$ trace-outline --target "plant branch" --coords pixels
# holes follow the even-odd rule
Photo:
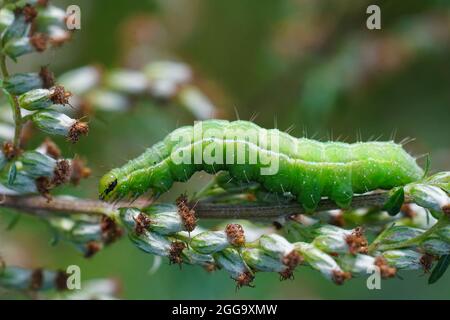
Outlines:
[[[133,203],[126,202],[120,203],[114,205],[96,200],[61,197],[54,197],[50,202],[46,199],[39,196],[12,196],[4,195],[0,197],[0,207],[16,209],[35,214],[56,213],[102,215],[114,215],[119,207],[134,207],[141,208],[149,205],[153,201],[137,201]],[[215,204],[199,202],[193,205],[197,218],[218,219],[271,219],[298,214],[306,213],[299,203],[275,204],[250,204],[246,205],[236,204]],[[358,196],[354,197],[352,204],[354,208],[367,207],[382,207],[388,198],[388,192],[376,193]],[[323,211],[335,209],[339,209],[333,201],[325,199],[319,203],[317,211]]]
[[[12,98],[11,105],[12,110],[15,124],[15,130],[13,144],[15,148],[19,148],[20,146],[20,141],[23,121],[20,107],[18,101],[17,97],[12,95],[11,98]],[[9,77],[9,74],[6,61],[6,57],[3,53],[0,56],[0,67],[2,75],[2,78],[5,79]]]

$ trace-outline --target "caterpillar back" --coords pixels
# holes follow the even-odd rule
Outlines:
[[[389,189],[418,180],[423,176],[423,171],[416,162],[400,145],[393,142],[371,142],[350,144],[339,142],[321,142],[304,138],[295,138],[276,129],[266,130],[251,122],[241,121],[208,120],[175,130],[162,141],[149,148],[140,156],[120,168],[113,169],[100,180],[99,191],[101,199],[109,201],[140,196],[150,190],[157,195],[169,190],[175,181],[186,181],[197,171],[215,173],[222,170],[228,171],[233,179],[244,182],[256,181],[269,191],[280,193],[291,192],[308,211],[314,210],[322,197],[329,197],[342,207],[348,207],[354,194],[358,194],[377,189]]]

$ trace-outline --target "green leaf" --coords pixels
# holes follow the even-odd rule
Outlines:
[[[15,214],[11,220],[8,224],[6,228],[7,231],[9,231],[13,229],[17,224],[20,220],[20,218],[23,216],[20,214]]]
[[[428,283],[432,284],[438,281],[444,274],[450,264],[450,255],[445,255],[441,256],[437,264],[433,270],[432,273],[429,278]]]
[[[16,178],[17,174],[17,168],[15,164],[15,162],[10,168],[8,175],[8,185],[13,185],[14,182]]]
[[[399,213],[400,209],[403,204],[405,199],[404,194],[404,189],[402,188],[398,188],[400,189],[396,190],[386,203],[383,208],[385,210],[389,213],[389,215],[393,216]]]
[[[431,164],[431,159],[429,154],[427,154],[426,157],[426,161],[425,165],[423,178],[424,178],[428,175]]]

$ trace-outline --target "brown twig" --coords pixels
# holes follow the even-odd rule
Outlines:
[[[81,213],[93,215],[114,215],[119,207],[136,207],[138,208],[148,206],[153,201],[137,201],[133,203],[126,202],[120,203],[114,205],[96,200],[61,197],[53,197],[50,202],[45,198],[38,196],[14,196],[0,195],[0,207],[16,209],[29,213],[42,215],[54,213],[78,214]],[[263,204],[235,205],[215,204],[198,202],[195,206],[196,217],[200,218],[215,219],[274,219],[285,216],[305,213],[305,210],[298,203],[278,204]],[[352,204],[353,208],[368,207],[382,207],[388,198],[387,192],[376,193],[358,196],[354,197]],[[319,204],[317,211],[322,211],[338,209],[337,205],[331,200],[324,199]]]

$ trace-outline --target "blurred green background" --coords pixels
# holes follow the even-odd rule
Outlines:
[[[450,170],[450,2],[443,0],[382,1],[292,0],[141,0],[137,1],[86,0],[82,1],[53,1],[58,6],[79,5],[82,13],[82,28],[70,43],[43,55],[22,59],[19,65],[10,67],[15,71],[29,71],[48,64],[57,74],[88,64],[97,63],[105,66],[138,68],[157,59],[176,59],[187,63],[194,69],[197,83],[221,111],[221,117],[228,119],[249,119],[256,114],[255,122],[263,126],[284,129],[294,125],[293,135],[300,136],[306,133],[319,139],[340,139],[352,142],[360,135],[364,141],[381,135],[381,140],[390,138],[394,131],[397,142],[406,137],[414,137],[415,141],[405,146],[413,155],[431,153],[432,171]],[[258,274],[255,288],[246,288],[236,291],[234,283],[225,272],[206,273],[202,268],[170,266],[166,260],[155,274],[148,273],[154,258],[138,250],[125,238],[88,260],[84,259],[69,245],[61,243],[54,247],[50,246],[51,233],[38,219],[24,217],[13,231],[4,231],[11,216],[2,215],[0,222],[0,253],[8,263],[22,266],[60,268],[73,264],[81,266],[83,280],[100,277],[118,278],[122,284],[122,297],[129,299],[281,299],[377,299],[381,298],[430,299],[450,298],[450,272],[439,283],[430,286],[420,272],[402,272],[402,278],[382,282],[382,290],[367,290],[365,278],[355,279],[340,287],[325,280],[316,272],[300,267],[293,281],[280,282],[277,274]],[[96,197],[96,184],[99,177],[108,170],[139,154],[179,125],[192,123],[194,119],[175,105],[158,105],[149,101],[141,103],[128,114],[99,114],[90,120],[91,126],[90,136],[74,146],[61,143],[67,156],[79,154],[86,158],[94,171],[93,177],[76,188],[67,188],[58,192],[87,197]],[[366,29],[366,7],[376,3],[381,7],[382,30]],[[200,180],[180,185],[164,199],[171,199],[184,190],[191,192],[201,187]]]

